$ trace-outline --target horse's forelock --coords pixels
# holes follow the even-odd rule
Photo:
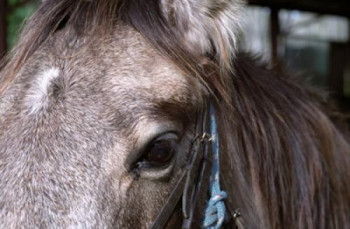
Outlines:
[[[235,33],[238,22],[237,18],[240,1],[231,1],[225,2],[221,1],[207,0],[199,4],[194,1],[177,1],[170,4],[170,1],[162,1],[152,0],[148,1],[138,0],[100,0],[96,1],[78,0],[65,0],[59,1],[47,0],[42,2],[37,12],[31,17],[23,31],[18,45],[13,51],[12,58],[4,69],[0,87],[0,93],[4,92],[8,85],[15,77],[17,73],[35,51],[47,38],[66,25],[71,25],[76,29],[78,34],[91,36],[98,34],[108,33],[115,28],[116,20],[129,24],[135,28],[147,39],[152,43],[154,47],[167,56],[190,76],[196,77],[206,84],[210,90],[216,93],[219,98],[228,101],[228,81],[226,73],[231,71],[231,58],[234,53]],[[177,22],[172,24],[169,12],[176,18]]]

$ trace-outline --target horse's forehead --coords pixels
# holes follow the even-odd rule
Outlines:
[[[191,82],[190,78],[185,76],[181,70],[179,69],[166,58],[160,55],[155,49],[136,33],[132,33],[118,41],[112,45],[110,50],[106,51],[103,58],[104,59],[107,79],[106,83],[113,85],[113,91],[116,93],[131,91],[137,95],[141,93],[143,99],[148,98],[153,100],[158,99],[166,100],[175,98],[186,93]]]
[[[191,96],[189,92],[195,84],[193,78],[184,76],[184,73],[167,59],[159,54],[142,36],[132,29],[124,26],[117,26],[115,33],[107,37],[96,38],[93,42],[89,41],[78,41],[70,42],[79,47],[73,48],[67,45],[69,39],[73,40],[76,38],[60,38],[66,34],[58,34],[55,40],[54,52],[50,47],[50,53],[53,54],[48,60],[44,60],[45,64],[36,64],[35,68],[39,69],[31,80],[31,84],[30,88],[27,92],[26,98],[27,104],[32,111],[40,110],[42,100],[50,91],[55,85],[56,94],[64,93],[77,96],[98,91],[102,91],[101,95],[108,96],[113,100],[114,106],[123,105],[128,101],[130,106],[131,103],[140,103],[171,100],[174,102],[180,102],[185,99],[184,96]],[[86,42],[85,46],[80,44]]]
[[[96,60],[96,55],[99,60],[92,69],[96,68],[97,72],[101,72],[103,77],[99,78],[102,80],[101,85],[107,88],[111,87],[111,92],[115,94],[123,94],[120,92],[128,92],[134,96],[141,95],[143,100],[148,97],[151,99],[169,99],[174,98],[185,93],[188,89],[189,84],[193,84],[195,82],[188,77],[167,58],[159,54],[157,50],[137,32],[131,28],[126,26],[117,26],[116,31],[112,36],[102,39],[101,43],[97,43],[92,46],[93,54],[89,58]],[[86,80],[96,80],[92,70],[91,78],[87,77]],[[91,71],[91,67],[81,66],[84,70]]]

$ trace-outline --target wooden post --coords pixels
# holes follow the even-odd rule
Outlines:
[[[8,9],[7,4],[7,0],[0,0],[0,60],[3,58],[7,51],[7,11]]]
[[[270,27],[271,47],[271,59],[272,65],[273,67],[277,67],[279,62],[278,51],[278,39],[280,32],[279,14],[279,10],[280,9],[272,7],[274,8],[271,8],[270,21]]]

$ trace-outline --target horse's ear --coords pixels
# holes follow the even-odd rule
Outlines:
[[[229,61],[233,53],[236,41],[236,34],[239,29],[239,15],[242,8],[242,0],[161,0],[162,4],[162,9],[166,18],[173,28],[175,28],[180,34],[184,43],[191,52],[199,52],[199,54],[211,54],[215,53],[220,59],[220,60],[225,62]]]

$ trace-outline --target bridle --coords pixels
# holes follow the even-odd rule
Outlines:
[[[156,218],[152,225],[151,229],[161,229],[165,227],[171,216],[174,212],[177,205],[182,201],[182,217],[183,215],[182,229],[189,229],[193,227],[194,216],[200,196],[208,192],[203,183],[208,183],[210,198],[205,208],[203,225],[202,228],[221,228],[225,223],[237,228],[243,228],[241,223],[239,210],[233,211],[229,208],[227,209],[224,201],[230,201],[226,193],[220,189],[220,169],[219,146],[219,138],[214,106],[210,102],[197,117],[196,134],[191,143],[187,156],[187,162],[183,171],[177,183],[168,198],[165,204]],[[208,173],[209,161],[212,165],[210,176],[210,181],[205,181],[204,177]]]

